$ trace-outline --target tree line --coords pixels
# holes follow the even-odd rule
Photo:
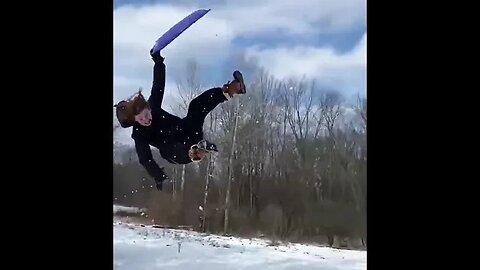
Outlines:
[[[303,241],[355,248],[366,248],[366,165],[367,161],[366,128],[367,121],[366,98],[359,98],[354,102],[349,102],[337,91],[323,89],[312,80],[301,78],[278,80],[261,69],[249,82],[247,95],[236,97],[231,101],[223,103],[208,115],[204,126],[206,139],[216,143],[220,150],[198,164],[190,164],[183,166],[173,166],[162,160],[157,150],[153,149],[154,157],[171,178],[161,193],[154,188],[153,181],[138,162],[133,145],[115,153],[117,162],[114,166],[114,203],[149,208],[145,221],[173,225],[192,225],[197,231],[252,236],[263,235],[273,240]],[[185,80],[178,83],[179,101],[175,106],[166,109],[179,115],[186,114],[188,103],[191,99],[206,89],[198,80],[194,61],[190,66]]]

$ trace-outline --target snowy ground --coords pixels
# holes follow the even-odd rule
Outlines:
[[[328,270],[339,269],[347,270],[366,269],[366,252],[334,249],[309,245],[294,244],[274,246],[269,246],[269,242],[261,239],[244,239],[203,234],[191,231],[157,228],[147,225],[143,225],[114,221],[114,265],[116,270],[133,270],[166,269],[197,270],[266,269],[284,270],[297,269],[307,270],[314,269]]]
[[[143,213],[147,211],[147,209],[142,209],[135,207],[129,207],[118,205],[113,205],[113,213],[116,214],[122,213],[129,214],[139,214]]]

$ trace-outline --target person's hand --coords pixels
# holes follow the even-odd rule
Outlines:
[[[161,56],[160,51],[158,51],[153,54],[152,55],[153,49],[151,49],[150,52],[150,54],[152,58],[155,63],[163,63],[164,61],[164,57]]]
[[[217,152],[218,152],[218,150],[217,146],[213,143],[210,142],[205,139],[204,139],[197,143],[197,147],[200,149],[204,150],[208,152],[212,151]]]

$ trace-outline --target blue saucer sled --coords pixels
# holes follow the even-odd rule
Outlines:
[[[197,21],[210,11],[210,9],[200,9],[193,12],[180,21],[172,27],[166,32],[158,39],[156,41],[151,51],[151,55],[161,50],[171,43],[171,42]]]

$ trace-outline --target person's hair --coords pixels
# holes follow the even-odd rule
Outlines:
[[[135,122],[135,116],[139,114],[139,113],[146,108],[150,108],[149,104],[141,93],[141,90],[139,90],[138,93],[126,100],[123,100],[114,105],[116,109],[116,113],[117,119],[122,127],[125,128],[133,126]]]

